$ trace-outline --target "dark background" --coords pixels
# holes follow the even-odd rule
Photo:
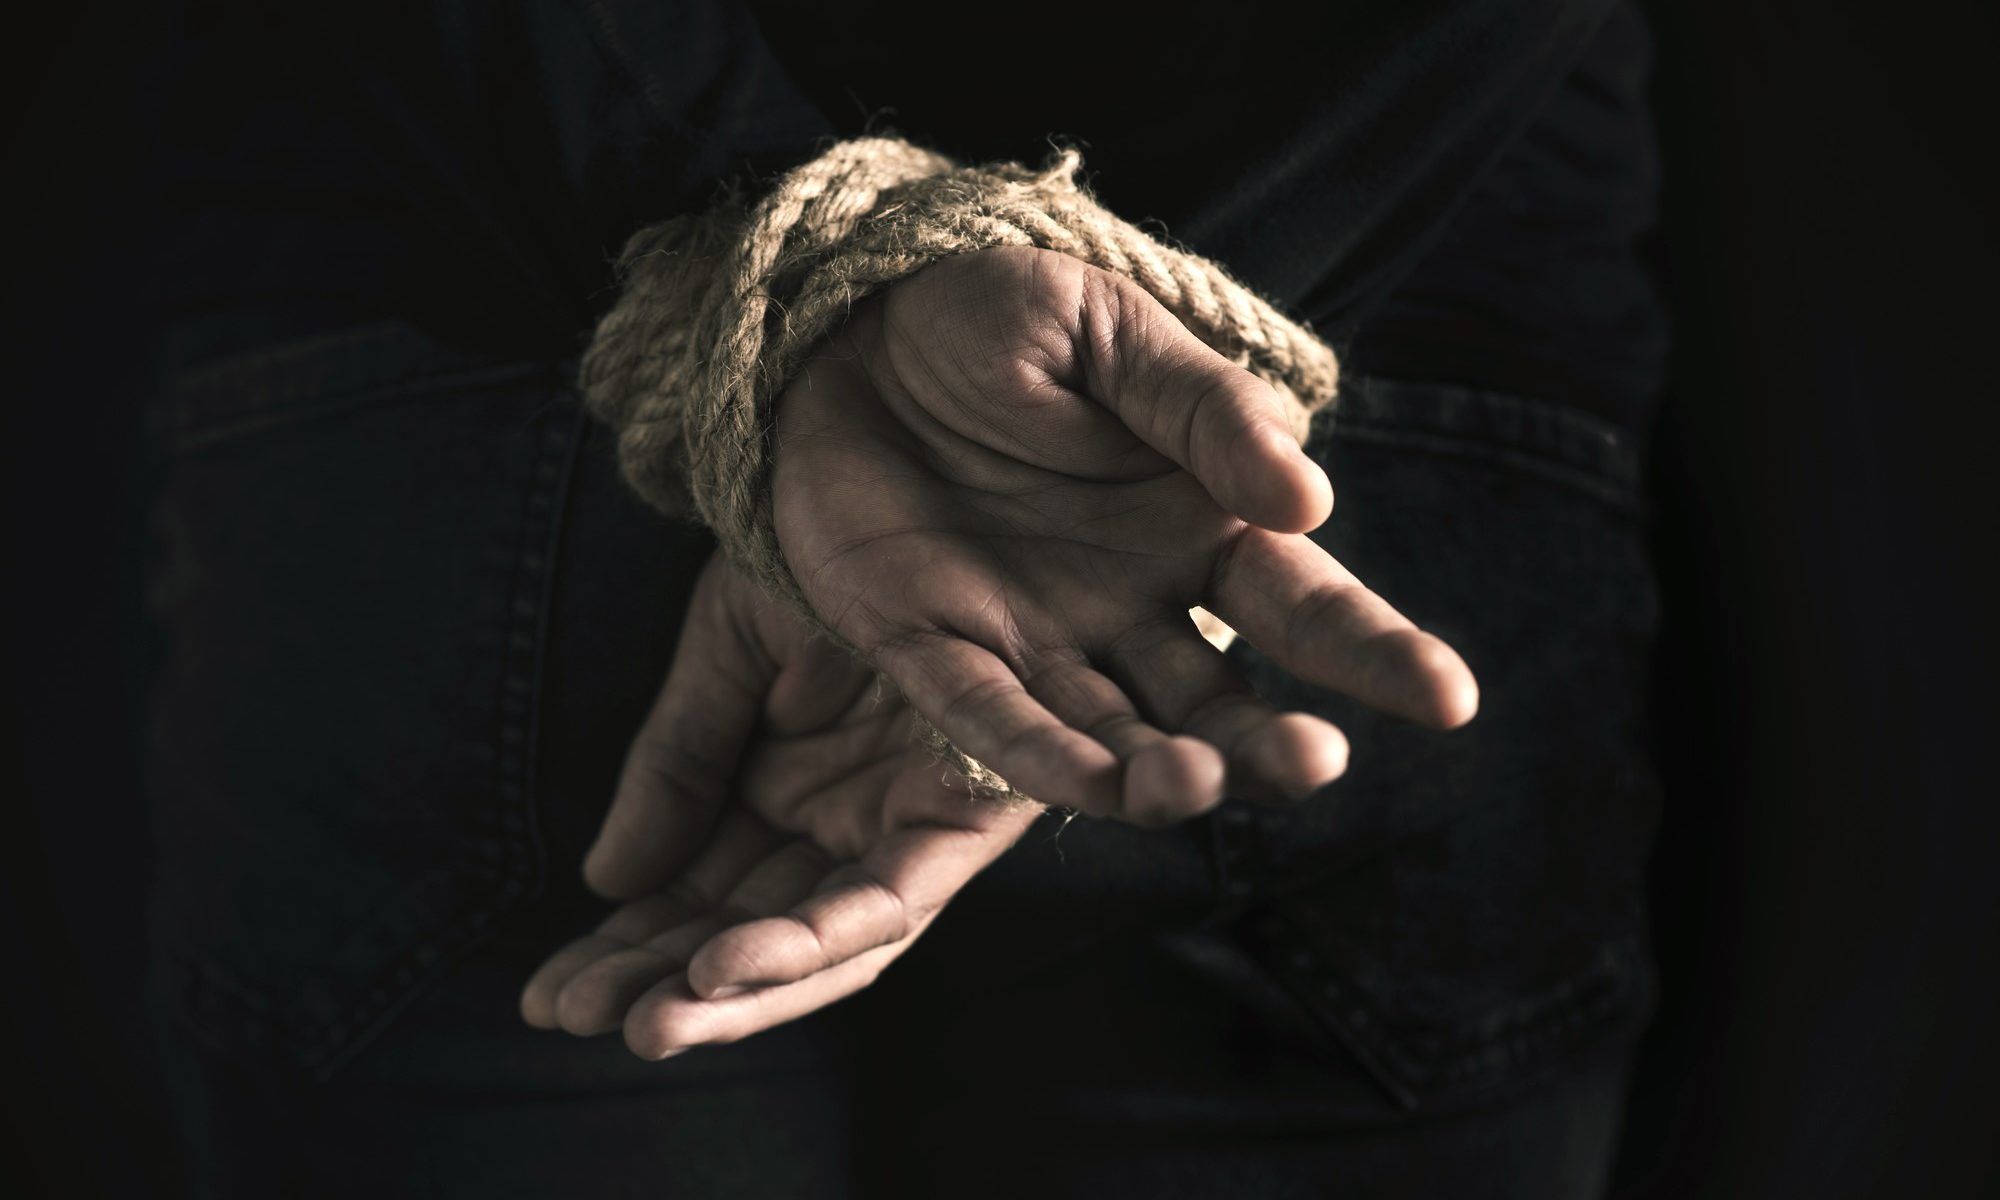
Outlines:
[[[1993,190],[1995,5],[1893,6],[1861,19],[1814,2],[1657,4],[1669,219],[1657,252],[1680,335],[1656,450],[1657,543],[1670,623],[1661,659],[1672,791],[1655,883],[1664,993],[1629,1118],[1619,1197],[1957,1197],[2000,1193],[2000,1003],[2000,793],[1988,764],[1996,738],[1996,525],[1996,269]],[[148,1074],[141,992],[143,821],[134,755],[140,473],[132,419],[147,379],[146,329],[162,281],[145,273],[148,24],[73,5],[43,29],[12,28],[0,90],[6,121],[5,306],[0,328],[6,418],[5,713],[0,716],[0,965],[0,1117],[20,1148],[0,1161],[0,1193],[172,1195],[173,1162]]]

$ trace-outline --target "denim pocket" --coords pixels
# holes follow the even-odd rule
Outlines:
[[[556,543],[582,417],[560,363],[505,363],[460,353],[393,323],[231,359],[175,381],[154,418],[161,473],[154,505],[150,599],[161,647],[152,689],[149,764],[158,858],[154,920],[162,985],[197,1033],[212,1043],[325,1074],[352,1052],[432,976],[540,886],[543,867],[532,801],[537,690]]]
[[[1650,658],[1659,614],[1646,548],[1637,450],[1627,435],[1583,415],[1521,397],[1435,385],[1364,379],[1350,385],[1337,415],[1318,425],[1310,449],[1329,467],[1339,498],[1334,518],[1315,538],[1399,608],[1458,647],[1482,682],[1481,714],[1466,729],[1440,734],[1385,717],[1286,674],[1245,645],[1232,653],[1273,703],[1323,714],[1348,731],[1354,749],[1350,773],[1302,809],[1278,814],[1231,805],[1212,822],[1226,896],[1246,946],[1408,1106],[1444,1106],[1519,1084],[1643,1015],[1652,990],[1643,936],[1644,865],[1660,804],[1650,714]]]

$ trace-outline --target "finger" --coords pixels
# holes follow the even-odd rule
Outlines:
[[[538,1029],[553,1030],[561,1026],[557,1000],[564,986],[584,969],[631,946],[625,939],[598,934],[592,934],[569,943],[543,962],[524,987],[520,1002],[520,1012],[526,1024]]]
[[[632,1005],[624,1025],[625,1041],[636,1055],[654,1061],[698,1045],[732,1042],[814,1012],[869,986],[901,951],[900,944],[876,949],[787,986],[751,990],[724,999],[704,1000],[690,989],[685,975],[675,975],[654,986]]]
[[[692,907],[680,896],[658,895],[619,907],[595,932],[565,945],[539,967],[523,990],[521,1005],[523,1018],[535,1028],[554,1029],[561,1025],[557,1001],[564,987],[583,970],[600,961],[644,943],[652,937],[685,922],[708,906]]]
[[[788,842],[757,865],[732,888],[724,899],[723,909],[741,918],[767,916],[784,910],[804,897],[832,871],[834,865],[823,852],[808,841],[798,839]]]
[[[770,738],[791,739],[837,728],[894,702],[874,671],[843,646],[831,640],[811,635],[809,629],[787,609],[784,620],[794,623],[799,636],[796,643],[766,652],[781,666],[769,686],[762,713],[762,732]]]
[[[617,1028],[631,1004],[664,977],[681,971],[699,948],[722,930],[741,922],[779,912],[801,900],[831,868],[823,854],[805,841],[788,841],[751,868],[730,890],[718,908],[678,925],[629,950],[616,952],[579,971],[559,992],[556,1003],[558,1022],[569,1032],[587,1036]]]
[[[852,861],[881,836],[883,799],[913,743],[908,710],[899,708],[877,718],[793,738],[778,752],[751,754],[746,758],[736,788],[736,802],[789,830],[807,833],[837,861]]]
[[[611,899],[628,899],[658,888],[697,850],[723,803],[775,672],[723,608],[721,566],[706,569],[679,640],[674,661],[658,698],[628,752],[615,797],[583,867],[591,889]]]
[[[1175,737],[1146,722],[1125,692],[1108,677],[1078,659],[1057,658],[1030,675],[1026,685],[1030,694],[1066,724],[1105,745],[1126,765],[1115,809],[1092,813],[1157,827],[1188,819],[1221,803],[1225,773],[1225,763],[1213,747],[1192,738]]]
[[[688,968],[689,985],[701,998],[722,998],[744,989],[793,983],[877,948],[912,941],[971,879],[1013,845],[1039,815],[1038,805],[982,806],[983,822],[973,827],[924,826],[895,834],[858,862],[830,874],[811,895],[782,915],[726,929],[696,953]],[[937,787],[934,769],[917,764],[898,786]]]
[[[699,949],[688,964],[689,987],[702,999],[721,999],[751,988],[791,982],[879,946],[901,941],[913,934],[918,913],[901,897],[857,866],[833,873],[824,886],[782,916],[747,922],[723,931]]]
[[[638,945],[616,950],[580,968],[558,991],[554,1005],[558,1027],[577,1036],[593,1036],[619,1029],[634,1002],[662,981],[682,971],[692,954],[716,933],[741,918],[735,913],[713,912],[682,923]]]
[[[1100,742],[1071,728],[1029,695],[1012,670],[994,654],[967,641],[942,633],[888,643],[875,650],[877,666],[897,684],[910,704],[965,753],[998,773],[1015,788],[1044,802],[1095,813],[1112,811],[1118,806],[1123,771],[1117,756]]]
[[[1331,512],[1334,493],[1324,470],[1301,450],[1298,405],[1200,341],[1143,288],[1119,276],[1098,272],[1102,279],[1085,306],[1086,321],[1107,323],[1108,335],[1080,338],[1091,393],[1115,412],[1137,436],[1193,474],[1222,508],[1255,525],[1281,532],[1305,532],[1323,523]]]
[[[620,906],[591,934],[567,944],[543,963],[524,987],[520,1003],[523,1019],[533,1027],[550,1029],[562,1026],[558,998],[573,978],[596,963],[643,944],[662,933],[718,906],[741,878],[770,853],[778,838],[770,829],[743,814],[732,812],[680,879],[673,882],[670,890]]]
[[[1334,725],[1308,713],[1283,713],[1258,697],[1224,654],[1202,637],[1190,620],[1147,621],[1121,637],[1106,654],[1107,664],[1132,690],[1142,706],[1165,726],[1216,747],[1228,764],[1227,791],[1230,796],[1249,800],[1303,799],[1344,772],[1348,757],[1347,739]]]
[[[1219,558],[1209,588],[1210,607],[1283,668],[1305,680],[1346,693],[1374,707],[1439,728],[1454,728],[1470,720],[1478,707],[1477,683],[1460,656],[1440,639],[1423,632],[1307,537],[1279,535],[1252,528],[1244,531]]]

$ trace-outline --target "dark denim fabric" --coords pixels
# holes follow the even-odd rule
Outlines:
[[[1136,22],[1058,2],[1032,2],[940,55],[929,2],[906,0],[855,10],[814,0],[446,0],[278,5],[239,0],[169,0],[179,17],[164,108],[163,268],[175,359],[182,363],[391,316],[511,353],[567,356],[609,303],[607,261],[637,227],[709,206],[721,181],[738,179],[752,195],[835,137],[895,130],[968,161],[1040,161],[1051,136],[1085,145],[1091,187],[1112,211],[1167,232],[1310,323],[1354,364],[1528,391],[1637,427],[1649,419],[1664,352],[1665,318],[1635,249],[1651,225],[1656,182],[1646,99],[1649,34],[1632,0],[1441,0],[1435,3],[1238,1],[1191,37],[1185,21]],[[1059,25],[1078,56],[1053,87],[1033,68]]]
[[[495,361],[391,323],[217,362],[179,381],[155,415],[162,470],[153,599],[161,635],[151,775],[159,851],[156,981],[202,1187],[227,1194],[544,1195],[1099,1195],[1139,1186],[1163,1195],[1592,1196],[1615,1135],[1626,1048],[1648,1010],[1640,873],[1656,813],[1645,677],[1654,616],[1631,441],[1589,417],[1509,395],[1360,379],[1314,438],[1340,493],[1328,545],[1391,600],[1459,646],[1483,680],[1483,711],[1471,728],[1445,736],[1374,717],[1236,652],[1266,693],[1341,721],[1355,744],[1350,776],[1290,814],[1230,805],[1213,819],[1164,833],[1052,816],[950,908],[923,942],[862,999],[743,1044],[642,1065],[609,1038],[583,1043],[519,1025],[514,994],[539,955],[598,914],[575,869],[608,799],[623,749],[662,677],[706,538],[647,513],[618,483],[608,439],[580,415],[565,363]]]
[[[1339,489],[1338,512],[1317,539],[1402,609],[1460,649],[1482,683],[1481,713],[1468,728],[1440,737],[1290,679],[1246,646],[1236,651],[1261,693],[1283,706],[1315,710],[1346,729],[1354,746],[1353,769],[1319,801],[1293,814],[1243,808],[1214,823],[1226,891],[1244,895],[1253,950],[1407,1106],[1432,1108],[1511,1088],[1600,1037],[1604,1024],[1630,1018],[1649,1003],[1653,987],[1643,940],[1644,863],[1657,823],[1660,798],[1649,695],[1657,599],[1641,528],[1639,455],[1629,436],[1566,408],[1458,388],[1364,379],[1346,389],[1338,415],[1313,443]]]
[[[332,1068],[410,995],[539,888],[545,867],[531,808],[537,694],[562,503],[569,486],[579,418],[552,363],[499,364],[466,358],[408,332],[385,327],[224,361],[179,382],[156,425],[167,468],[155,515],[158,557],[151,592],[165,635],[154,705],[152,784],[161,867],[156,916],[167,986],[216,1045],[319,1072]]]

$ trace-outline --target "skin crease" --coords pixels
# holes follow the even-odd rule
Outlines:
[[[585,1035],[617,1029],[646,1058],[749,1035],[858,991],[923,931],[944,903],[1021,835],[1040,807],[971,800],[912,735],[911,708],[1025,794],[1090,815],[1164,826],[1208,811],[1224,797],[1300,800],[1344,771],[1348,744],[1325,720],[1266,706],[1188,619],[1190,606],[1206,606],[1293,674],[1438,729],[1464,724],[1478,704],[1472,674],[1449,646],[1417,629],[1304,535],[1331,512],[1331,484],[1298,446],[1288,401],[1199,342],[1135,284],[1056,253],[1002,248],[942,260],[863,303],[777,400],[771,489],[779,544],[812,609],[867,660],[854,662],[720,561],[705,569],[668,682],[638,738],[585,874],[596,891],[626,903],[599,930],[554,954],[522,995],[529,1023]]]

